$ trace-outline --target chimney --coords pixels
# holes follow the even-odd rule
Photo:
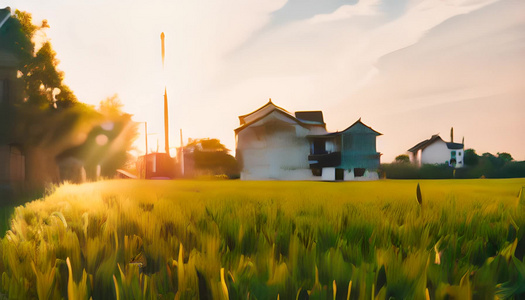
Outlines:
[[[451,142],[453,143],[454,142],[453,131],[453,127],[451,127],[450,135],[451,137]]]

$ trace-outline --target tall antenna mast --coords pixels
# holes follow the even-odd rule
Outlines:
[[[168,116],[168,106],[167,93],[167,89],[165,85],[164,104],[164,120],[165,140],[165,152],[169,155],[169,135]],[[162,61],[162,66],[164,71],[165,51],[165,35],[163,31],[160,36],[161,40]]]

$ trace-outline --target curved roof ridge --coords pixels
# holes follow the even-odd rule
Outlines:
[[[281,111],[290,115],[292,115],[290,112],[283,108],[274,104],[271,99],[270,97],[269,100],[266,104],[255,110],[247,114],[246,114],[239,116],[241,123],[245,120],[243,119],[253,114],[258,112],[271,105],[275,107],[276,109],[281,110]]]

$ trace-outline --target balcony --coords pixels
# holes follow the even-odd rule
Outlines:
[[[341,152],[331,152],[333,153],[317,154],[313,154],[308,156],[308,159],[310,164],[310,168],[336,167],[340,165],[341,163]]]

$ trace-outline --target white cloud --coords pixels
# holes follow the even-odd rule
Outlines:
[[[372,16],[380,14],[380,8],[381,0],[360,0],[359,2],[353,5],[344,5],[339,8],[334,12],[330,14],[320,14],[313,17],[309,22],[316,23],[329,22],[342,20],[351,18],[355,16]]]

